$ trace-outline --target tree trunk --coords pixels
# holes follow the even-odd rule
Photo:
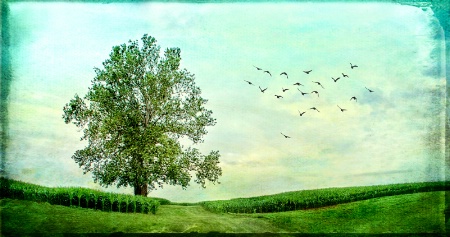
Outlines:
[[[136,184],[134,188],[134,194],[136,195],[147,196],[148,192],[148,189],[147,184]]]

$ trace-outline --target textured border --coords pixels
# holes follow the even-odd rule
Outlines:
[[[450,146],[448,142],[450,138],[450,102],[449,98],[450,88],[449,84],[450,72],[450,1],[438,0],[333,0],[283,0],[279,1],[261,0],[178,0],[174,1],[166,0],[67,0],[35,0],[31,2],[66,2],[107,3],[119,2],[123,3],[127,2],[131,3],[138,2],[161,2],[166,3],[171,2],[194,3],[227,3],[288,2],[380,2],[395,3],[414,6],[421,8],[430,6],[444,31],[445,43],[445,70],[444,74],[446,79],[446,108],[445,131],[445,174],[450,173]],[[0,33],[1,49],[0,62],[1,60],[0,81],[0,176],[5,176],[6,151],[9,138],[8,131],[8,100],[12,78],[12,72],[9,48],[10,43],[9,28],[9,8],[8,3],[13,2],[27,2],[27,0],[0,0],[1,18],[1,29]],[[445,197],[446,207],[450,205],[450,192],[446,192]],[[450,218],[450,210],[447,208],[445,212],[445,224]],[[215,233],[211,233],[206,236],[223,236],[223,234]],[[240,236],[261,236],[257,234],[242,235],[236,234]],[[297,236],[315,236],[312,234],[302,234]],[[367,236],[363,234],[355,234],[358,236]],[[415,236],[409,233],[404,236]],[[332,236],[347,236],[347,234],[339,235]],[[445,177],[445,180],[450,180],[450,177]],[[266,236],[279,236],[270,234]],[[446,223],[446,227],[450,225]]]

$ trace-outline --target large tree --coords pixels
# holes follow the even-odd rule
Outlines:
[[[147,195],[149,191],[166,184],[188,186],[194,172],[196,176],[195,182],[204,188],[207,180],[216,183],[222,172],[219,166],[219,151],[212,151],[207,155],[202,155],[198,149],[180,144],[180,139],[188,137],[192,145],[203,142],[202,138],[207,132],[205,127],[215,125],[215,120],[211,116],[212,112],[204,107],[207,101],[201,97],[201,89],[195,85],[194,76],[185,69],[180,69],[180,48],[167,48],[162,56],[154,37],[143,35],[141,46],[138,41],[130,41],[126,44],[113,47],[108,59],[103,62],[103,69],[94,68],[96,74],[86,95],[82,98],[76,94],[64,107],[63,118],[66,124],[72,122],[84,132],[80,140],[87,140],[88,144],[84,149],[76,151],[72,157],[86,173],[92,172],[94,180],[104,186],[115,184],[119,186],[133,186],[135,195]]]

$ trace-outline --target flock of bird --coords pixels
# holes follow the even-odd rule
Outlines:
[[[320,97],[320,94],[318,90],[313,90],[310,92],[304,92],[300,90],[300,86],[305,86],[299,82],[295,82],[293,85],[298,87],[296,89],[300,92],[302,96],[310,94],[314,94]],[[272,77],[272,73],[268,70],[265,70],[259,67],[252,65],[257,71],[261,71],[271,77]],[[317,81],[311,81],[312,83],[317,84],[317,88],[325,89],[321,82]],[[261,93],[265,93],[269,87],[263,88],[259,85],[258,87]],[[286,77],[286,79],[289,79],[289,76],[287,72],[282,72],[278,75]],[[335,78],[331,77],[332,81],[336,83],[341,80],[341,76]],[[299,116],[302,117],[308,111],[302,111],[298,110]],[[349,96],[351,101],[357,102],[357,96]],[[280,94],[274,94],[275,98],[280,99],[285,98]],[[337,105],[338,108],[342,113],[348,110]],[[358,68],[358,65],[353,65],[355,64],[350,63],[350,69]],[[315,107],[308,108],[309,109],[320,113],[319,109]],[[341,72],[342,78],[349,78],[349,75]],[[250,81],[243,80],[249,85],[257,86]],[[283,93],[291,89],[282,87],[281,90]],[[304,73],[308,75],[314,70],[305,70]],[[373,93],[375,91],[366,87],[365,88],[369,93]],[[281,132],[282,135],[286,138],[291,138],[291,137]]]

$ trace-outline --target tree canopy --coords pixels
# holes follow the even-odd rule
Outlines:
[[[113,47],[108,59],[103,62],[103,68],[94,68],[96,74],[85,96],[80,98],[77,94],[63,108],[63,118],[66,124],[71,122],[84,131],[81,140],[88,140],[88,146],[75,152],[72,157],[86,173],[91,172],[95,181],[104,186],[115,184],[119,186],[134,186],[135,195],[147,195],[149,191],[166,184],[180,185],[184,188],[188,187],[194,172],[196,176],[195,182],[205,188],[206,181],[216,183],[223,172],[218,165],[220,156],[218,151],[212,151],[207,155],[202,155],[198,149],[190,146],[186,147],[180,144],[180,139],[187,137],[192,141],[192,145],[203,142],[203,136],[207,134],[206,127],[216,125],[216,120],[211,117],[212,112],[204,107],[207,101],[201,97],[201,89],[195,85],[194,74],[180,68],[181,52],[179,48],[168,48],[160,55],[160,48],[153,37],[145,35],[141,38],[142,45],[137,41],[130,41],[126,44]]]

